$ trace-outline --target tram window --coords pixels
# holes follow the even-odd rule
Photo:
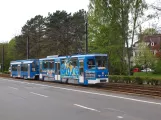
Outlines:
[[[107,66],[107,57],[103,56],[97,56],[96,59],[96,64],[99,70],[100,69],[105,69]]]
[[[42,72],[42,62],[40,62],[40,72]]]
[[[62,59],[61,62],[61,64],[64,64],[65,63],[65,59]]]
[[[80,68],[83,68],[84,67],[84,63],[82,62],[80,62]]]
[[[36,61],[36,66],[40,65],[39,64],[39,61]]]
[[[12,71],[17,71],[17,65],[12,65]]]
[[[26,71],[28,71],[28,65],[26,64],[24,64],[23,70]]]
[[[48,68],[48,62],[47,61],[43,61],[43,68],[46,69]]]
[[[58,63],[58,68],[57,66],[58,72],[59,75],[60,73],[60,63]]]
[[[78,59],[71,59],[71,65],[75,67],[76,66],[77,66]]]
[[[30,65],[32,65],[32,72],[35,72],[36,70],[35,66],[36,68],[36,66],[34,62]]]
[[[84,63],[82,62],[80,62],[80,75],[83,76],[84,70]]]
[[[49,61],[49,69],[54,69],[54,62],[53,61]]]
[[[21,71],[28,71],[28,65],[26,64],[22,64],[21,67]]]
[[[24,65],[21,65],[21,71],[24,71]]]
[[[56,75],[59,75],[60,73],[60,63],[56,63],[55,66],[56,64]]]
[[[87,65],[88,63],[88,69],[92,69],[95,68],[95,63],[94,59],[88,59]]]

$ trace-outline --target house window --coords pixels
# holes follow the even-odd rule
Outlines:
[[[151,46],[154,46],[154,42],[151,42]]]

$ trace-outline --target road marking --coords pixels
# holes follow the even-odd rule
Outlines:
[[[124,117],[121,116],[117,116],[117,118],[122,119]]]
[[[112,95],[105,94],[93,92],[78,90],[65,88],[59,87],[54,87],[53,85],[53,88],[56,88],[65,90],[78,92],[83,93],[91,94],[96,95],[109,97],[122,99],[127,100],[139,102],[152,104],[161,105],[161,103],[149,101],[142,100],[130,98],[128,97],[124,97]]]
[[[95,109],[83,106],[78,104],[73,104],[76,106],[86,109],[93,111],[99,112],[101,112]]]
[[[96,95],[109,97],[122,99],[127,100],[138,102],[146,103],[150,104],[161,105],[161,103],[149,101],[142,100],[130,98],[131,97],[125,97],[113,95],[104,94],[95,92],[92,92],[80,90],[72,89],[61,87],[57,87],[53,86],[45,85],[34,83],[23,82],[11,80],[10,78],[10,80],[6,79],[2,79],[0,80],[16,82],[24,84],[30,84],[34,85],[43,86],[50,88],[62,89],[65,90],[77,92],[83,93]]]
[[[8,86],[9,88],[17,90],[19,89],[14,87]]]
[[[44,97],[48,97],[48,96],[40,94],[33,92],[29,92],[32,94]]]
[[[123,113],[124,113],[125,116],[125,112],[123,111],[112,108],[105,108],[105,109],[118,112]]]

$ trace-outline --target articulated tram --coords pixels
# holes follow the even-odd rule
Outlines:
[[[10,63],[11,67],[11,77],[15,77],[27,79],[36,79],[46,81],[51,81],[68,83],[81,84],[85,85],[92,84],[103,83],[108,82],[108,77],[107,58],[107,54],[87,54],[83,55],[79,55],[63,56],[48,56],[45,58],[40,59],[36,60],[37,59],[25,60],[21,60],[13,61]]]

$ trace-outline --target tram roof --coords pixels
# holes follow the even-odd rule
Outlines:
[[[11,65],[21,64],[21,62],[13,61],[12,60]]]
[[[29,59],[25,60],[21,60],[11,61],[11,64],[20,64],[27,63],[31,63],[35,60],[38,60],[36,59]]]
[[[79,55],[72,55],[72,57],[87,57],[94,56],[92,57],[97,56],[107,56],[107,54],[83,54],[85,55],[81,54],[83,55],[79,54],[81,55],[77,54]]]
[[[50,60],[59,59],[68,58],[65,56],[62,56],[58,57],[50,57],[38,59],[41,60]]]
[[[53,56],[54,57],[51,56],[46,58],[38,59],[41,60],[54,60],[55,59],[56,60],[70,57],[89,57],[94,56],[92,57],[97,56],[107,56],[107,54],[74,54],[76,55],[65,56],[61,56],[57,57]]]

